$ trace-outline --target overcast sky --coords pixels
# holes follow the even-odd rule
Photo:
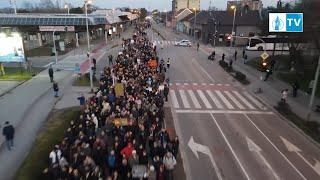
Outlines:
[[[157,9],[162,10],[167,9],[171,9],[171,0],[93,0],[93,4],[99,7],[104,8],[124,7],[137,8],[143,7],[149,9]],[[211,0],[214,7],[216,7],[220,9],[225,9],[226,7],[227,0]],[[83,4],[84,0],[58,0],[58,1],[63,3],[65,1],[72,3],[73,6],[78,6],[82,4]],[[277,1],[278,0],[262,0],[264,7],[271,6],[275,6]],[[32,3],[36,3],[40,1],[41,0],[16,0],[18,8],[22,6],[23,2],[27,1]],[[201,0],[201,9],[207,9],[209,5],[210,0]],[[9,0],[0,0],[0,7],[10,7]],[[284,2],[289,1],[295,1],[293,0],[283,0]],[[56,0],[51,0],[55,3]]]

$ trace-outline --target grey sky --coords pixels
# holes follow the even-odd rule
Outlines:
[[[136,8],[140,7],[144,7],[148,9],[157,9],[162,10],[167,9],[171,9],[171,0],[106,0],[93,0],[95,5],[102,8],[124,7]],[[225,9],[226,7],[227,0],[211,0],[213,5],[214,6],[220,9]],[[69,1],[74,6],[78,6],[82,4],[83,4],[84,0],[58,0],[60,2]],[[262,0],[264,7],[271,6],[269,5],[275,6],[277,0]],[[32,3],[36,3],[40,1],[41,0],[16,0],[18,8],[22,6],[23,2],[27,1]],[[210,0],[201,0],[201,9],[207,9],[209,5]],[[9,1],[11,0],[0,0],[0,7],[8,7],[10,6]],[[288,1],[291,2],[295,0],[284,0],[284,2]],[[55,3],[56,0],[51,0]]]

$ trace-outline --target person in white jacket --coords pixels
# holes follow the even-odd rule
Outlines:
[[[91,115],[92,119],[92,120],[95,125],[95,129],[97,132],[98,128],[98,121],[97,117],[93,114]]]
[[[173,172],[174,168],[177,163],[175,158],[171,152],[169,150],[163,158],[163,162],[165,166],[166,174],[166,179],[169,180],[173,180]]]

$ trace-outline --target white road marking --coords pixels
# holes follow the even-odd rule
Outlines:
[[[190,108],[190,105],[187,99],[187,97],[184,90],[179,90],[180,95],[184,106],[186,108]]]
[[[245,91],[242,93],[246,96],[254,103],[261,109],[265,110],[267,109],[263,106],[265,105],[263,105],[257,100],[253,97],[246,91]]]
[[[224,139],[230,150],[237,162],[246,178],[246,179],[250,180],[250,178],[248,174],[244,168],[236,154],[233,149],[225,135],[222,130],[220,126],[215,118],[211,113],[210,115],[212,118],[215,124],[218,128],[221,134]]]
[[[188,86],[190,84],[188,83],[184,83],[184,85]]]
[[[280,137],[281,139],[287,148],[289,152],[294,152],[308,165],[319,175],[320,175],[320,162],[318,160],[314,160],[316,161],[315,165],[313,165],[307,160],[303,157],[301,153],[301,149],[300,149],[296,146],[290,142],[286,139],[281,136]]]
[[[177,86],[182,85],[179,83],[175,83]]]
[[[207,83],[203,83],[200,85],[205,85],[203,86],[207,85]]]
[[[188,90],[188,92],[195,107],[196,108],[200,109],[201,107],[201,106],[198,101],[195,95],[192,90]]]
[[[303,176],[303,175],[291,162],[275,145],[260,129],[251,119],[247,114],[244,114],[244,115],[254,127],[258,130],[271,145],[276,149],[279,153],[288,163],[303,179],[307,180],[307,178]]]
[[[258,156],[271,172],[276,180],[280,180],[279,176],[277,174],[273,169],[271,165],[269,163],[265,158],[262,153],[262,149],[249,138],[247,136],[246,138],[249,150],[252,152],[255,152]]]
[[[188,143],[188,145],[189,147],[198,159],[199,159],[198,151],[199,152],[200,152],[209,156],[211,162],[213,166],[219,180],[223,180],[221,173],[216,163],[208,146],[203,145],[195,142],[193,138],[193,136],[192,135]]]
[[[193,85],[198,85],[198,83],[193,83]]]
[[[270,115],[274,115],[274,113],[270,111],[244,111],[236,110],[238,111],[234,110],[194,110],[196,109],[183,110],[179,109],[181,110],[176,110],[176,113],[199,113],[204,114],[204,113],[221,114],[257,114]]]
[[[217,107],[219,109],[223,109],[223,107],[219,100],[217,98],[210,90],[206,90],[207,93]]]
[[[207,109],[211,109],[213,107],[211,105],[204,94],[201,90],[197,90],[197,92],[204,103]]]
[[[257,109],[249,103],[238,91],[233,91],[233,92],[242,102],[246,104],[246,106],[247,106],[251,109]]]
[[[45,67],[46,68],[50,66],[51,65],[55,64],[55,62],[51,62],[46,65],[42,67]]]
[[[219,90],[215,90],[216,93],[227,107],[229,109],[234,109],[234,108],[231,104],[223,95]]]
[[[174,90],[170,90],[171,100],[172,103],[174,108],[179,108],[179,104]]]
[[[212,85],[216,85],[214,84],[209,84]]]
[[[192,61],[193,59],[193,62],[197,63],[202,72],[214,83],[215,81],[206,71],[193,57]]]
[[[244,109],[246,108],[233,96],[232,95],[229,91],[224,91],[224,92],[236,105],[237,106],[239,107],[237,108]]]

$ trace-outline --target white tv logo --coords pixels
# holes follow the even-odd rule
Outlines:
[[[286,14],[284,13],[273,13],[271,14],[270,12],[269,17],[269,32],[286,32]]]

